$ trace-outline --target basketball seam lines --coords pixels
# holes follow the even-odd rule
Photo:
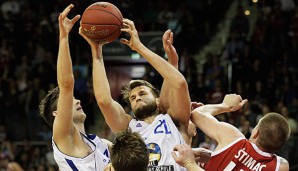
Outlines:
[[[105,10],[99,9],[87,9],[90,10],[99,10],[104,11],[111,14],[112,15],[121,23],[123,22],[121,21],[120,20],[117,16],[110,12]]]
[[[116,29],[114,32],[109,35],[105,37],[99,39],[104,39],[110,36],[115,34],[117,30],[118,30],[120,29]]]

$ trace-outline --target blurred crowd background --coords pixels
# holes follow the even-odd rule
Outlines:
[[[292,133],[290,139],[278,153],[289,161],[291,170],[298,169],[298,138],[297,134],[298,106],[298,15],[298,0],[245,0],[247,6],[243,6],[241,1],[237,1],[236,15],[231,19],[227,41],[219,53],[211,51],[206,54],[203,61],[196,57],[202,48],[211,41],[212,36],[221,30],[218,26],[234,0],[187,0],[183,1],[173,0],[152,0],[148,1],[128,0],[109,0],[120,9],[124,17],[134,21],[139,32],[158,31],[164,32],[169,27],[175,33],[174,44],[180,57],[179,69],[183,73],[187,80],[192,101],[199,101],[206,104],[222,102],[224,95],[228,93],[237,93],[250,101],[240,111],[219,116],[218,119],[233,124],[249,137],[252,129],[264,114],[271,111],[280,113],[289,121]],[[59,14],[68,4],[72,3],[76,6],[70,15],[82,14],[85,8],[95,1],[87,0],[83,1],[73,0],[42,0],[2,0],[0,4],[0,138],[0,171],[5,170],[7,163],[11,161],[17,162],[27,171],[49,171],[58,170],[52,156],[51,137],[51,131],[40,118],[38,112],[38,105],[49,89],[57,86],[56,75],[56,66],[58,42],[58,31],[57,18]],[[77,33],[79,25],[77,23],[70,36],[70,45],[74,68],[88,68],[84,74],[75,69],[75,97],[80,99],[84,110],[87,115],[86,126],[88,132],[112,140],[114,135],[106,125],[94,98],[92,84],[90,47]],[[202,147],[214,150],[215,144],[199,130],[193,141],[193,147]],[[160,87],[162,82],[161,77],[150,66],[146,66],[146,72],[142,78],[152,82],[155,86]],[[244,13],[246,7],[255,8],[256,19],[253,26],[249,19],[249,15]],[[109,79],[112,85],[122,81],[120,77],[114,78],[117,73],[109,73]],[[113,94],[130,113],[128,106],[122,102],[120,94],[116,90]],[[155,51],[163,56],[162,47],[156,47]]]

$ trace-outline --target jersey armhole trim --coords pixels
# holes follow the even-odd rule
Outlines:
[[[238,142],[242,140],[244,140],[246,139],[242,137],[240,138],[239,138],[235,140],[226,146],[216,151],[212,152],[211,158],[213,156],[215,156],[226,150]]]

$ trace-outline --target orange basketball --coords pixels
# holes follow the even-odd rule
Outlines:
[[[123,17],[119,9],[114,5],[108,2],[96,2],[87,7],[84,12],[81,19],[82,32],[88,37],[97,41],[104,41],[111,42],[118,38],[121,33],[121,28],[123,23],[122,21]]]

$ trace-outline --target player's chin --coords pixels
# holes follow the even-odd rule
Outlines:
[[[85,113],[81,113],[80,116],[81,120],[84,120],[85,121],[87,115]]]
[[[86,114],[83,112],[80,114],[86,117]]]
[[[79,111],[75,114],[79,117],[82,118],[86,118],[86,115],[83,111]]]
[[[140,103],[135,106],[135,110],[138,111],[143,110],[143,108],[147,105],[144,103]]]

